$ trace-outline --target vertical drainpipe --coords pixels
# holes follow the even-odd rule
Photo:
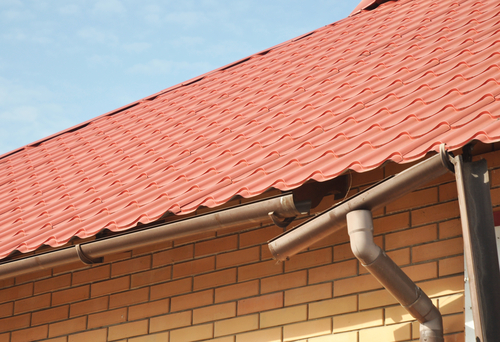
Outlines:
[[[420,342],[443,342],[443,326],[441,314],[429,298],[386,254],[383,250],[374,243],[373,238],[373,224],[371,211],[367,210],[356,210],[350,212],[346,215],[348,231],[350,237],[351,247],[354,254],[365,268],[388,290],[409,313],[420,322]]]

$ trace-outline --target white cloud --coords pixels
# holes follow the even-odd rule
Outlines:
[[[63,15],[71,15],[80,13],[81,10],[79,6],[75,4],[66,4],[58,9],[58,12]]]
[[[171,73],[180,69],[187,70],[195,73],[209,69],[212,66],[208,63],[200,62],[193,63],[187,62],[177,62],[165,60],[157,59],[153,59],[146,63],[142,63],[136,64],[127,70],[128,73],[139,74],[155,75],[160,74],[166,74]]]
[[[105,30],[100,30],[94,27],[86,27],[78,30],[77,35],[81,38],[86,40],[91,43],[108,44],[116,45],[119,39],[113,34],[109,32],[103,31]]]
[[[207,21],[207,17],[205,13],[201,12],[193,11],[178,11],[169,13],[165,16],[165,20],[169,23],[177,24],[185,26],[196,26],[204,23]]]
[[[128,43],[123,45],[124,50],[128,51],[126,52],[140,53],[150,48],[151,46],[151,44],[150,43],[142,42],[137,42],[133,43]]]
[[[104,66],[115,65],[120,63],[120,59],[115,56],[111,55],[99,55],[95,54],[87,58],[87,60],[91,66]]]
[[[98,0],[95,4],[93,10],[94,14],[104,14],[106,15],[111,14],[115,14],[124,13],[126,10],[122,3],[118,0]]]

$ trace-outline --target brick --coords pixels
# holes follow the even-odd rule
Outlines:
[[[16,285],[20,285],[20,284],[37,280],[44,278],[47,278],[52,276],[52,270],[50,269],[43,269],[45,270],[40,270],[33,272],[32,272],[25,274],[20,275],[16,277],[15,278],[15,283]],[[3,284],[0,283],[0,288],[4,287]]]
[[[170,304],[170,299],[169,298],[133,306],[130,306],[128,310],[128,320],[131,321],[149,317],[151,317],[167,313],[169,312]]]
[[[135,336],[144,335],[148,334],[148,320],[139,321],[112,326],[108,327],[108,340],[111,341]]]
[[[151,318],[150,321],[150,332],[155,332],[169,330],[190,325],[192,318],[191,311],[185,311],[183,312],[170,314]]]
[[[35,282],[34,285],[34,294],[37,294],[46,292],[53,291],[67,287],[71,286],[71,274],[66,274],[61,276],[55,277]]]
[[[344,297],[315,302],[309,304],[309,319],[319,318],[321,317],[332,316],[346,313],[356,311],[358,305],[357,296],[347,296],[349,297]]]
[[[65,304],[79,301],[84,300],[89,298],[90,290],[90,286],[88,285],[72,288],[52,293],[52,306]]]
[[[251,281],[233,285],[217,288],[215,290],[215,302],[218,303],[254,296],[259,293],[259,280],[255,280]]]
[[[429,297],[433,297],[449,295],[462,292],[464,291],[464,285],[463,276],[454,276],[456,277],[442,278],[438,279],[429,281],[419,282],[418,285]]]
[[[171,273],[172,267],[170,266],[159,268],[144,272],[132,274],[131,277],[131,288],[133,288],[163,282],[171,279]]]
[[[196,290],[204,289],[213,287],[217,287],[237,282],[236,281],[237,275],[236,268],[229,269],[196,276],[194,278],[193,284],[193,288],[196,292]]]
[[[355,257],[351,250],[350,243],[348,243],[339,245],[333,247],[333,261],[335,262],[350,259],[354,259]]]
[[[104,311],[108,309],[108,305],[109,299],[108,297],[101,297],[76,303],[70,305],[70,317],[74,317],[88,314],[101,311]]]
[[[366,291],[383,288],[382,286],[370,273],[365,275],[337,280],[335,280],[334,285],[334,297]]]
[[[388,234],[385,237],[385,248],[388,250],[404,247],[415,245],[432,241],[437,239],[437,225],[435,224],[425,226],[394,233]]]
[[[52,269],[52,273],[54,276],[59,274],[75,272],[76,271],[82,269],[90,268],[90,266],[82,263],[81,261],[77,261],[77,262],[70,263],[55,267]]]
[[[125,274],[133,273],[146,270],[151,268],[151,258],[150,254],[145,256],[118,262],[112,264],[111,269],[111,276],[114,277],[119,276]]]
[[[392,202],[386,206],[386,212],[389,213],[405,210],[416,208],[437,203],[438,201],[438,189],[439,188],[435,187],[414,191],[405,195],[397,200]]]
[[[377,326],[383,325],[383,309],[377,309],[375,310],[365,311],[349,314],[342,315],[333,317],[333,333],[362,329]]]
[[[309,269],[309,284],[313,284],[327,281],[356,275],[358,268],[356,260],[349,260],[340,262],[320,267]]]
[[[344,333],[338,333],[331,335],[329,335],[318,337],[308,339],[308,342],[358,342],[358,333],[356,332],[348,332]]]
[[[126,276],[122,277],[95,283],[91,284],[91,297],[96,297],[109,294],[127,290],[130,288],[130,276]]]
[[[207,342],[209,341],[212,342],[234,342],[235,337],[233,336],[225,336],[227,337],[222,337],[208,340]]]
[[[49,294],[44,294],[42,295],[36,296],[24,299],[19,300],[14,303],[14,314],[17,314],[25,312],[32,311],[45,308],[50,307],[51,295]]]
[[[456,314],[448,316],[444,316],[443,319],[443,330],[445,334],[450,333],[463,331],[464,327],[464,315],[465,314],[461,313],[460,314]]]
[[[431,262],[429,263],[408,266],[401,269],[415,282],[427,279],[437,278],[437,262]]]
[[[460,219],[454,219],[452,220],[451,220],[439,223],[439,239],[444,239],[452,237],[462,236],[462,229]]]
[[[387,252],[386,253],[398,266],[402,266],[405,265],[410,264],[410,248],[403,248],[405,249],[400,249]]]
[[[413,321],[414,319],[408,312],[407,310],[400,305],[397,306],[389,307],[385,309],[385,324],[387,325],[391,324],[398,323]]]
[[[258,313],[253,315],[250,315],[223,320],[217,321],[214,324],[214,335],[215,337],[233,334],[258,329],[259,319]]]
[[[153,254],[153,267],[163,266],[171,264],[176,262],[188,260],[194,257],[194,245],[187,245],[185,246],[179,247],[160,252],[160,253]]]
[[[261,293],[266,293],[273,292],[296,287],[305,286],[307,283],[307,270],[297,271],[298,272],[289,273],[261,279]]]
[[[240,248],[261,244],[266,242],[272,238],[282,233],[283,233],[283,229],[274,225],[267,227],[258,229],[243,233],[240,234]]]
[[[104,312],[92,314],[88,316],[88,329],[93,329],[93,328],[109,326],[110,325],[120,323],[127,321],[127,308],[119,308],[121,309],[111,310]]]
[[[244,266],[238,267],[238,282],[246,281],[247,280],[261,278],[267,276],[283,273],[283,264],[277,264],[275,260],[266,261]]]
[[[260,330],[256,331],[247,333],[239,334],[236,337],[236,342],[272,342],[281,341],[281,328],[274,328],[270,329]]]
[[[128,252],[123,252],[104,256],[103,261],[105,263],[109,263],[127,259],[130,259],[132,255],[131,251],[126,251]]]
[[[412,262],[418,262],[440,258],[458,254],[463,254],[463,240],[460,236],[459,238],[455,238],[426,244],[418,246],[412,247]]]
[[[34,312],[32,314],[31,326],[38,325],[45,324],[63,320],[68,318],[69,309],[69,305],[64,305],[66,306],[61,306],[40,311]]]
[[[206,325],[201,325],[189,327],[171,331],[170,334],[170,342],[184,342],[197,341],[205,339],[211,338],[213,334],[213,324],[204,324]]]
[[[163,332],[155,334],[151,334],[144,336],[137,337],[128,339],[128,342],[164,342],[169,340],[169,332],[167,331],[168,332]]]
[[[383,289],[381,290],[368,292],[359,294],[359,309],[362,310],[373,308],[386,306],[399,303],[387,290]]]
[[[0,303],[13,301],[19,299],[31,296],[33,295],[33,283],[27,283],[29,284],[20,285],[0,290]]]
[[[0,279],[0,289],[3,288],[5,288],[13,286],[15,284],[14,280],[16,279],[14,278],[9,278],[5,279]],[[31,283],[30,285],[32,285]],[[1,290],[0,292],[1,294]]]
[[[67,336],[61,336],[63,337],[58,337],[45,340],[43,341],[48,342],[67,342]]]
[[[359,335],[359,342],[384,342],[403,341],[411,339],[411,323],[405,323],[403,324],[398,324],[389,326],[367,329],[360,330]]]
[[[101,329],[97,330],[93,330],[68,336],[68,342],[86,342],[90,341],[95,342],[106,342],[107,340],[107,329]]]
[[[309,249],[316,249],[324,247],[331,246],[347,242],[351,241],[350,240],[347,230],[348,229],[341,229],[332,234],[329,235],[323,238],[311,245]]]
[[[389,215],[378,218],[373,219],[374,230],[374,234],[377,235],[383,233],[409,228],[410,226],[410,212],[403,212],[397,214]]]
[[[10,333],[6,333],[4,334],[0,334],[0,342],[10,342]]]
[[[352,187],[356,187],[360,185],[364,185],[371,184],[380,180],[384,178],[384,171],[382,168],[378,168],[368,172],[364,172],[360,173],[356,172],[351,172],[350,174],[352,178],[351,179],[351,185]]]
[[[325,283],[323,284],[313,285],[295,289],[285,291],[285,306],[289,306],[301,303],[305,303],[323,299],[332,298],[332,283]]]
[[[154,300],[172,296],[189,292],[192,290],[192,277],[183,279],[172,281],[159,285],[151,286],[151,300]]]
[[[454,218],[459,217],[459,209],[457,201],[452,201],[416,210],[412,210],[411,214],[412,218],[412,224],[416,226],[435,222],[442,221]]]
[[[211,240],[200,242],[195,243],[195,257],[197,257],[229,251],[237,249],[238,245],[238,235],[229,235],[231,236],[221,237]]]
[[[465,342],[465,335],[463,332],[461,333],[452,334],[444,336],[444,342]]]
[[[283,307],[283,292],[278,292],[266,295],[262,295],[258,297],[254,297],[240,300],[238,302],[238,308],[237,312],[238,316],[256,312],[264,311],[278,308]]]
[[[457,186],[456,182],[454,182],[445,184],[439,186],[439,201],[442,202],[448,201],[450,200],[457,199]]]
[[[199,274],[204,273],[215,270],[215,256],[204,258],[173,265],[173,279],[177,278]]]
[[[173,312],[213,304],[214,298],[213,289],[192,293],[176,297],[171,298],[171,311]]]
[[[260,253],[260,247],[254,247],[232,252],[220,254],[216,256],[216,268],[218,269],[225,268],[238,265],[242,265],[254,262],[259,261]]]
[[[90,283],[110,278],[110,272],[111,268],[110,265],[102,265],[104,266],[94,267],[73,273],[72,284],[73,286],[83,284]]]
[[[324,248],[317,250],[311,251],[299,254],[295,256],[289,260],[284,262],[285,268],[285,272],[289,272],[301,269],[306,269],[315,266],[327,264],[332,262],[332,248]]]
[[[86,328],[86,317],[81,317],[77,318],[62,321],[64,322],[53,323],[49,325],[49,337],[54,337],[58,336],[67,335],[75,332],[84,331]]]
[[[0,306],[0,318],[11,316],[13,315],[13,311],[14,303],[12,302],[8,303],[2,304]]]
[[[210,306],[193,310],[193,324],[205,323],[206,322],[219,320],[236,316],[236,302],[232,302],[228,303]]]
[[[289,325],[285,325],[283,329],[283,342],[292,341],[303,338],[307,338],[329,334],[332,332],[332,323],[331,318],[326,318],[324,319],[314,320],[305,322],[297,323]]]
[[[294,306],[275,310],[262,312],[260,314],[260,327],[263,328],[282,325],[307,320],[307,305],[302,305],[298,306]]]
[[[449,295],[451,296],[440,297],[438,300],[439,305],[439,309],[442,315],[450,314],[455,313],[460,313],[464,311],[464,294],[462,293],[457,293],[459,294]]]
[[[48,326],[46,325],[41,325],[43,326],[34,327],[27,329],[15,331],[12,332],[11,341],[12,342],[24,342],[41,340],[46,338],[47,336]]]
[[[19,315],[6,318],[0,319],[0,333],[13,330],[19,329],[26,328],[30,326],[30,314],[26,314],[22,315]]]
[[[147,302],[149,299],[149,288],[142,288],[134,290],[111,295],[109,299],[109,308],[115,308],[127,306],[140,303]]]

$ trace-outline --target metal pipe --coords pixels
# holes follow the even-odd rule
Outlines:
[[[452,168],[448,153],[444,149],[442,144],[440,153],[394,176],[390,177],[363,191],[317,216],[269,241],[268,246],[274,258],[279,261],[286,260],[318,241],[346,226],[345,217],[349,211],[362,209],[375,210],[393,201],[411,191],[444,174]]]
[[[428,297],[374,242],[373,237],[373,224],[371,212],[368,210],[357,210],[349,212],[346,216],[348,231],[350,237],[351,247],[354,254],[365,268],[373,275],[410,314],[420,322],[420,341],[424,342],[444,342],[442,317],[439,311]]]
[[[288,222],[287,218],[291,218],[309,211],[308,202],[294,203],[292,193],[271,198],[206,214],[140,230],[58,250],[0,264],[0,279],[8,278],[35,271],[80,261],[87,264],[99,262],[103,256],[130,250],[199,233],[228,228],[233,228],[244,223],[258,223],[270,218],[275,222],[282,221]]]

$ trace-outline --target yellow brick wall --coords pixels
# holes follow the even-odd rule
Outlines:
[[[109,341],[149,342],[156,341],[176,342],[191,341],[249,342],[294,341],[307,342],[363,342],[418,341],[418,325],[374,279],[360,265],[350,251],[346,230],[340,231],[286,262],[277,264],[271,257],[265,242],[283,231],[270,224],[201,235],[107,257],[104,263],[95,266],[71,265],[0,281],[0,342],[15,342],[44,340],[56,342]],[[463,249],[454,175],[448,174],[374,213],[375,240],[432,299],[443,314],[446,342],[464,342]],[[384,167],[368,173],[352,175],[351,195],[386,176],[400,171],[405,167],[389,163]],[[500,152],[482,153],[491,168],[493,206],[500,205],[500,157]],[[324,199],[316,211],[325,209],[333,204],[333,198]]]

